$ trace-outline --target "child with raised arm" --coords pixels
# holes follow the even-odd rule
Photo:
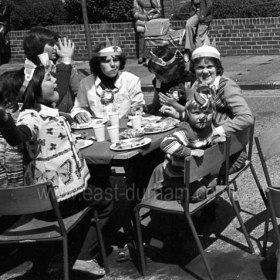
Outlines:
[[[22,97],[23,104],[16,123],[5,107],[0,106],[0,131],[2,135],[10,145],[14,147],[24,143],[26,147],[28,156],[28,163],[24,175],[24,183],[28,185],[51,181],[61,210],[65,213],[69,213],[74,209],[88,205],[94,207],[98,207],[100,220],[103,226],[109,217],[112,209],[112,200],[107,199],[105,195],[98,201],[94,199],[94,186],[90,186],[88,182],[90,174],[84,158],[79,150],[77,143],[71,132],[69,125],[65,118],[59,114],[59,110],[54,106],[59,99],[59,95],[56,89],[56,79],[51,75],[50,71],[42,66],[36,66],[26,80],[28,74],[25,70],[25,79],[21,80],[28,81]],[[97,235],[95,226],[88,221],[87,228],[81,249],[74,264],[73,269],[85,272],[97,276],[103,276],[106,272],[98,263],[95,259],[99,252]],[[87,190],[86,194],[83,192]]]

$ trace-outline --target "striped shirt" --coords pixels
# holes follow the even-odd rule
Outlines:
[[[184,159],[185,157],[190,155],[192,149],[205,149],[211,145],[212,135],[213,130],[211,126],[204,129],[203,130],[194,128],[188,122],[183,122],[178,129],[174,133],[169,135],[164,138],[160,146],[162,150],[166,153],[165,162],[164,160],[163,167],[164,173],[170,177],[180,177],[183,175]]]

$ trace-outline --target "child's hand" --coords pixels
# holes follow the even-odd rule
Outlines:
[[[69,39],[67,40],[64,36],[63,42],[59,37],[58,41],[59,45],[59,49],[57,50],[57,54],[62,58],[62,62],[68,64],[72,63],[71,62],[71,59],[74,53],[75,44]]]
[[[203,157],[204,153],[204,150],[198,149],[193,149],[195,150],[191,150],[191,156],[201,158],[199,157]]]
[[[217,136],[213,136],[212,140],[212,144],[214,144],[224,142],[226,141],[226,137],[225,136],[215,135]]]

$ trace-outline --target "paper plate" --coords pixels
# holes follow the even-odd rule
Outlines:
[[[81,124],[75,123],[74,122],[71,126],[72,129],[87,129],[91,128],[95,125],[100,124],[105,124],[107,121],[107,119],[92,119],[90,122]]]
[[[92,140],[78,140],[77,143],[79,149],[83,149],[93,144],[95,142]]]
[[[151,138],[144,138],[142,142],[139,144],[138,144],[134,142],[136,138],[133,138],[129,139],[125,139],[120,141],[120,143],[123,143],[123,146],[119,145],[119,143],[110,145],[110,149],[111,149],[115,151],[120,151],[136,149],[144,146],[150,143],[151,142]]]

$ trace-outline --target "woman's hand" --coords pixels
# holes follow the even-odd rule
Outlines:
[[[159,93],[159,98],[161,105],[166,105],[176,107],[178,103],[172,94],[168,93],[166,95],[162,93]]]
[[[180,113],[173,107],[164,105],[160,110],[161,112],[170,116],[174,118],[179,119],[180,117]]]
[[[193,149],[195,150],[191,150],[191,156],[201,158],[199,157],[203,157],[204,153],[204,150],[200,149]]]
[[[57,54],[62,58],[62,62],[66,64],[71,64],[71,59],[74,53],[74,51],[75,45],[73,41],[69,39],[67,40],[64,36],[63,42],[59,37],[58,41],[59,47],[57,50]]]
[[[90,117],[88,113],[82,112],[78,113],[75,117],[75,120],[80,124],[84,123],[88,123],[90,121]]]

